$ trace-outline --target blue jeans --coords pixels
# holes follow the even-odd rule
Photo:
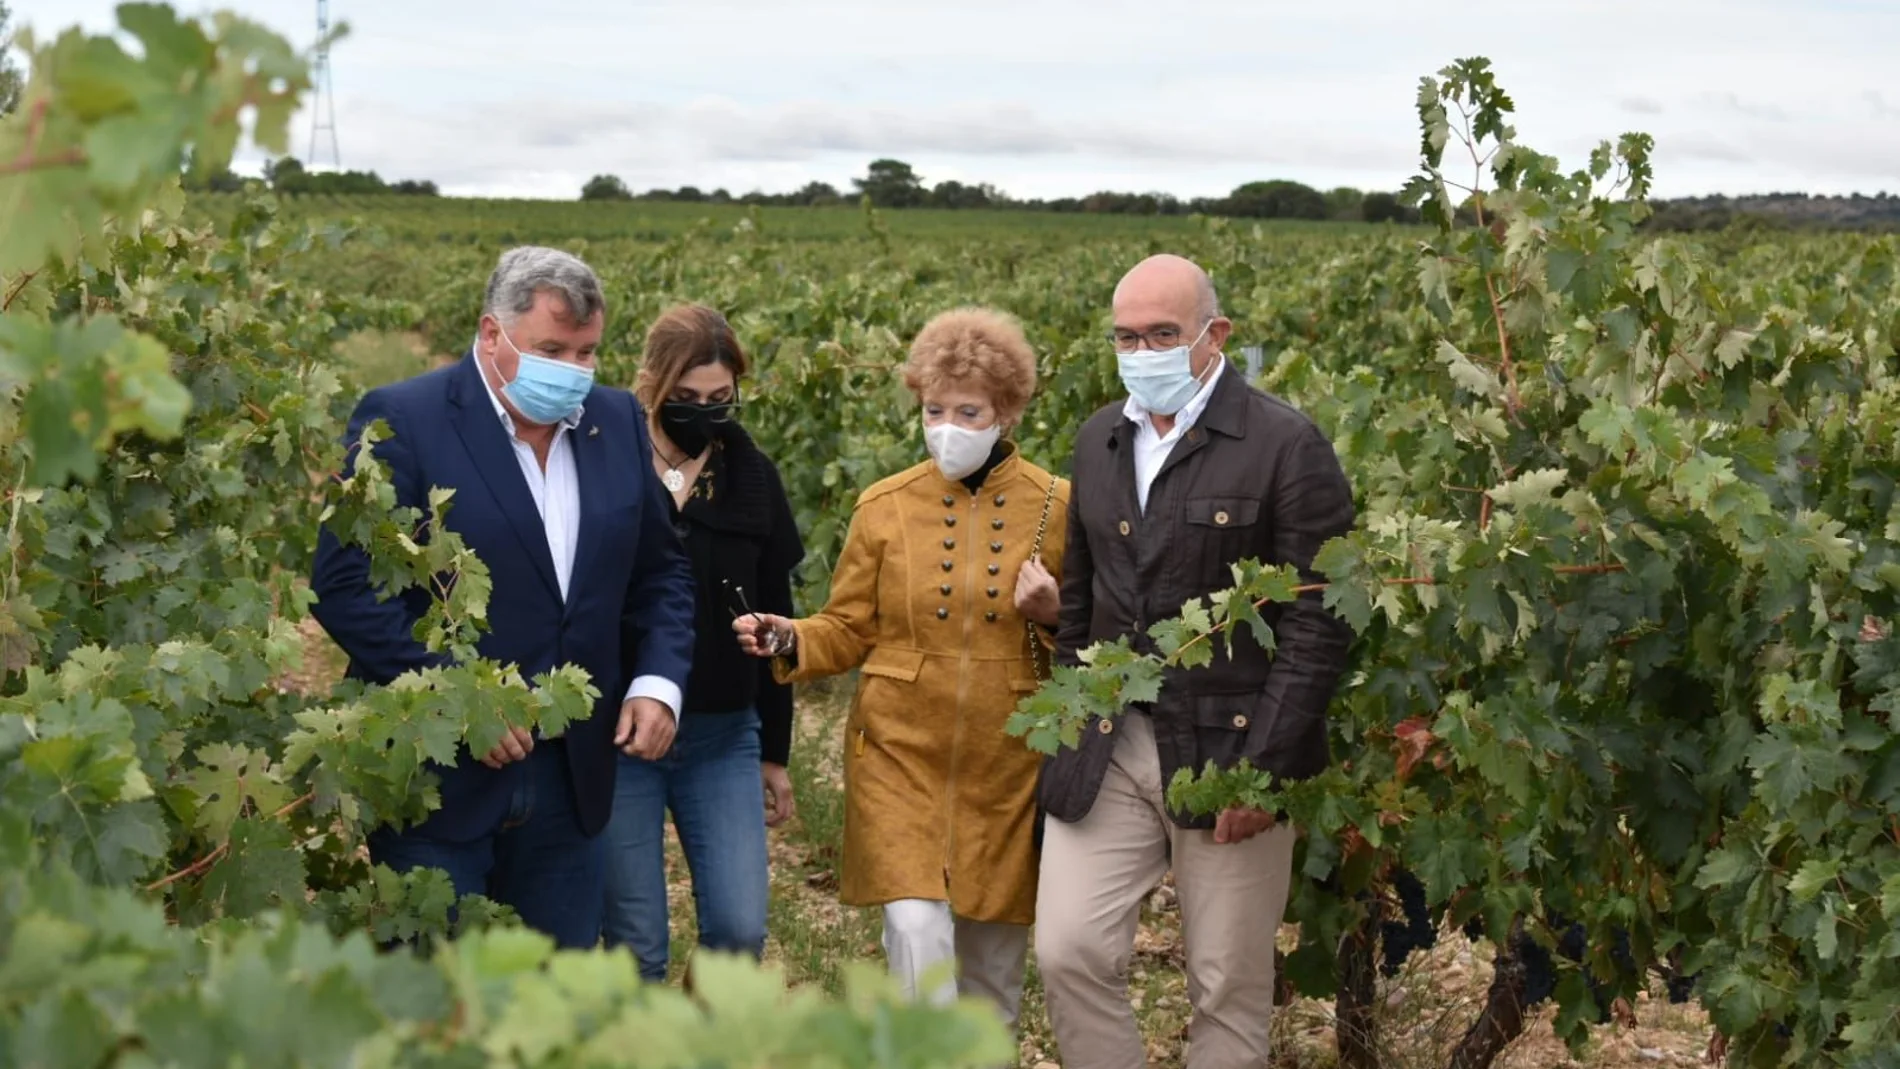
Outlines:
[[[592,948],[599,940],[606,835],[584,836],[577,821],[564,740],[541,740],[527,757],[506,820],[491,833],[467,842],[449,842],[387,827],[379,828],[367,837],[371,860],[400,872],[429,867],[446,870],[458,895],[479,894],[513,907],[525,925],[551,936],[561,948]]]
[[[767,859],[759,720],[754,711],[738,713],[687,713],[670,752],[657,763],[622,755],[617,774],[613,814],[606,831],[608,846],[603,937],[608,947],[631,946],[643,980],[663,983],[669,966],[670,936],[664,854],[665,819],[670,810],[691,875],[701,948],[762,956],[766,935],[769,875]]]

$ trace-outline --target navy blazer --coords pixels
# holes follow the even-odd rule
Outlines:
[[[430,487],[455,488],[446,521],[491,571],[488,630],[477,645],[480,656],[516,666],[527,679],[569,662],[585,669],[601,694],[590,718],[571,725],[565,734],[576,810],[584,834],[598,834],[610,817],[617,753],[611,741],[626,690],[636,676],[659,675],[685,689],[694,645],[694,590],[689,560],[672,524],[666,492],[650,465],[651,445],[644,410],[629,392],[596,385],[587,397],[581,422],[569,432],[579,487],[580,525],[567,602],[563,602],[540,515],[472,352],[455,364],[367,392],[351,416],[346,441],[355,444],[367,423],[381,417],[394,434],[375,449],[389,467],[399,505],[425,508]],[[314,616],[349,657],[348,676],[383,685],[409,670],[447,662],[413,639],[414,625],[429,605],[428,593],[413,588],[397,599],[378,600],[364,551],[342,545],[327,528],[321,531],[313,570]],[[464,842],[496,830],[505,819],[524,769],[519,762],[491,770],[464,749],[454,767],[430,766],[441,778],[441,807],[413,830],[434,838]]]

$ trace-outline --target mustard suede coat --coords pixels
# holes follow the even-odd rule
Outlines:
[[[1030,555],[1053,481],[1040,557],[1060,582],[1070,484],[1021,458],[1013,448],[974,494],[927,462],[874,484],[858,499],[824,610],[797,623],[795,657],[775,661],[775,676],[791,683],[862,669],[845,736],[845,825],[840,900],[847,905],[874,906],[901,899],[947,900],[955,914],[972,920],[1026,925],[1033,922],[1038,860],[1032,843],[1040,756],[1003,730],[1018,701],[1038,687],[1026,626],[1013,601],[1017,572]]]

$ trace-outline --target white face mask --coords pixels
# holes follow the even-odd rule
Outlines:
[[[988,458],[1000,436],[1001,426],[997,423],[982,431],[971,431],[946,421],[935,426],[927,426],[925,432],[927,447],[943,475],[953,481],[960,480],[980,468]]]

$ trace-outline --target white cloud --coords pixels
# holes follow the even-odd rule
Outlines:
[[[1173,0],[1163,8],[1133,0],[967,0],[954,6],[883,0],[648,0],[620,3],[542,0],[528,6],[480,0],[332,0],[333,17],[350,21],[353,33],[333,53],[343,163],[397,177],[429,177],[454,192],[571,197],[592,173],[618,173],[633,186],[789,189],[815,178],[843,185],[877,155],[904,158],[927,177],[992,182],[1019,196],[1079,195],[1106,188],[1212,195],[1257,177],[1394,189],[1415,169],[1417,80],[1461,55],[1487,54],[1515,101],[1520,140],[1574,164],[1598,142],[1637,128],[1655,135],[1659,195],[1792,189],[1832,192],[1900,187],[1890,42],[1900,36],[1900,5],[1747,0],[1555,0],[1470,0],[1453,17],[1407,0],[1346,0],[1318,6],[1282,0]],[[80,18],[96,28],[111,24],[111,0],[13,0],[17,17],[47,29]],[[309,0],[207,0],[243,11],[303,42],[313,35]],[[292,149],[307,148],[308,119],[301,119]]]

